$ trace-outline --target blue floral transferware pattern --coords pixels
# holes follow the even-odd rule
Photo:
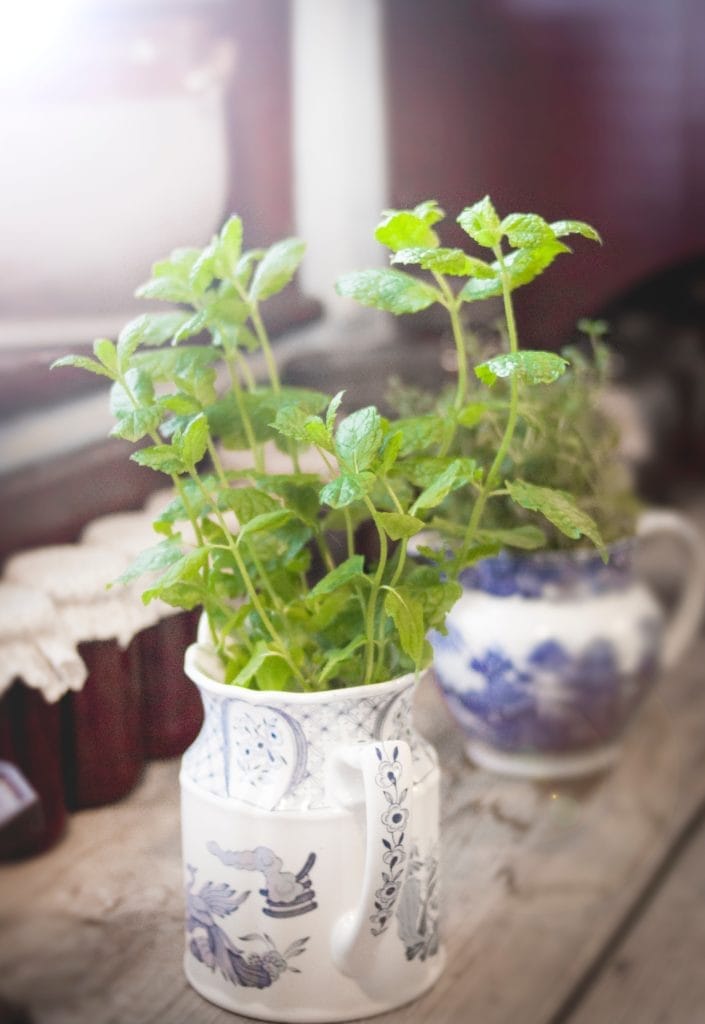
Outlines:
[[[186,888],[186,929],[190,937],[189,950],[195,959],[213,971],[217,971],[235,986],[262,989],[269,988],[284,972],[302,973],[289,962],[304,953],[308,942],[308,936],[297,939],[280,952],[271,937],[265,933],[252,933],[239,937],[237,945],[218,922],[232,916],[250,896],[249,892],[239,893],[226,883],[205,882],[195,893],[196,868],[186,865],[190,876]]]
[[[382,884],[375,894],[375,912],[370,918],[373,936],[380,935],[386,930],[393,915],[395,905],[401,889],[406,857],[405,832],[409,817],[409,810],[407,805],[408,787],[401,788],[403,769],[398,757],[398,748],[394,747],[390,759],[382,746],[376,746],[375,751],[379,763],[375,783],[382,790],[387,806],[381,818],[388,836],[382,839],[383,850],[382,859],[385,866],[381,872]]]
[[[651,619],[641,622],[641,654],[635,671],[629,674],[622,673],[614,643],[597,636],[575,654],[556,639],[544,640],[531,647],[519,661],[500,646],[487,647],[475,654],[458,630],[451,626],[447,636],[434,635],[431,640],[437,653],[436,671],[445,698],[470,737],[507,751],[558,753],[612,742],[617,738],[655,676],[660,634]]]

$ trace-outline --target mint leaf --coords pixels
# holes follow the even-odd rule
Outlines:
[[[506,235],[510,245],[514,248],[535,248],[545,243],[555,240],[555,234],[551,226],[541,217],[535,214],[512,214],[504,218],[500,226],[502,233]]]
[[[597,230],[587,223],[575,220],[561,220],[551,223],[550,227],[557,238],[572,234],[578,234],[588,239],[602,244],[602,240]]]
[[[232,680],[232,685],[243,687],[247,687],[262,669],[264,665],[268,660],[275,659],[282,662],[286,665],[286,662],[282,654],[271,650],[261,644],[247,663],[237,674]],[[268,690],[274,687],[268,686]]]
[[[109,379],[113,380],[113,374],[108,371],[105,367],[95,360],[89,357],[76,355],[67,355],[53,361],[50,368],[72,367],[82,369],[97,375],[103,376]]]
[[[96,357],[107,370],[113,375],[117,372],[118,360],[115,344],[109,339],[105,338],[95,339],[93,346],[93,352]]]
[[[383,441],[382,421],[379,413],[374,406],[368,406],[354,412],[343,419],[337,429],[335,436],[335,453],[340,462],[357,473],[369,468],[376,459]]]
[[[387,588],[384,603],[385,612],[391,617],[398,633],[401,648],[409,657],[416,666],[420,667],[425,658],[426,648],[423,606],[419,599],[409,592],[408,588],[398,587],[394,589]]]
[[[501,354],[475,367],[475,373],[479,380],[491,387],[500,379],[514,378],[526,384],[550,383],[556,380],[564,373],[568,363],[564,358],[554,353],[539,351],[526,350],[518,352]]]
[[[415,535],[423,529],[425,525],[424,521],[412,515],[395,512],[378,512],[376,517],[382,527],[387,534],[394,542],[403,539],[407,539]]]
[[[511,290],[529,283],[542,273],[560,253],[570,252],[570,248],[554,238],[532,248],[514,250],[504,257],[504,264]],[[502,294],[500,263],[496,262],[491,265],[496,274],[495,280],[470,279],[459,293],[459,297],[464,301],[477,301]]]
[[[202,460],[206,453],[209,437],[208,421],[205,415],[202,413],[191,420],[179,438],[175,437],[173,442],[180,454],[185,464],[190,467],[194,467]]]
[[[335,424],[336,417],[341,403],[345,393],[345,391],[341,390],[333,397],[329,405],[326,415],[326,425],[328,432],[332,434]]]
[[[277,509],[277,510],[260,514],[251,519],[246,523],[241,525],[236,542],[238,546],[243,539],[257,533],[264,531],[272,531],[281,526],[291,518],[292,513],[287,509]]]
[[[223,507],[229,508],[234,511],[240,524],[244,524],[262,514],[278,510],[282,507],[272,496],[255,487],[235,487],[222,494]]]
[[[207,310],[201,310],[184,321],[178,328],[174,334],[172,341],[172,345],[177,345],[182,341],[187,339],[202,332],[208,323],[209,315]]]
[[[304,242],[296,238],[289,238],[278,242],[271,246],[265,253],[255,272],[250,288],[249,294],[251,301],[260,301],[282,290],[291,280],[303,257],[305,246]]]
[[[394,476],[402,476],[418,487],[427,488],[434,484],[448,466],[448,459],[443,457],[426,456],[426,457],[411,458],[398,463],[394,468]],[[461,486],[473,480],[479,480],[482,476],[482,470],[473,459],[463,457],[455,460],[457,467],[456,485]]]
[[[141,345],[152,347],[161,345],[172,338],[182,325],[192,317],[188,312],[171,312],[167,313],[152,313],[144,314],[132,320],[123,328],[118,338],[118,353],[123,358],[127,358]]]
[[[388,211],[384,218],[380,223],[375,231],[375,237],[377,241],[394,251],[406,248],[418,247],[425,248],[435,248],[439,243],[438,236],[427,221],[424,216],[419,216],[416,212],[406,211]]]
[[[412,506],[410,511],[413,516],[421,510],[438,506],[447,496],[453,490],[460,486],[459,475],[461,467],[459,460],[454,460],[441,473],[419,496]]]
[[[333,440],[329,430],[320,417],[311,415],[298,405],[290,405],[283,408],[278,411],[272,425],[274,429],[285,437],[309,445],[315,445],[327,451],[333,451]]]
[[[422,416],[401,418],[395,421],[393,426],[395,431],[401,433],[402,440],[399,455],[403,458],[415,452],[419,452],[439,443],[442,439],[444,432],[444,422],[439,416],[432,414]]]
[[[422,220],[430,226],[444,219],[445,215],[445,211],[441,208],[435,199],[422,201],[412,211],[414,215]]]
[[[124,572],[110,586],[117,584],[126,584],[145,574],[167,568],[176,563],[183,556],[179,542],[169,539],[161,542],[141,552]]]
[[[369,306],[398,315],[417,312],[426,308],[438,300],[438,295],[433,287],[408,274],[390,269],[370,269],[343,275],[336,281],[336,290],[339,295],[352,298],[364,305]]]
[[[309,597],[316,598],[333,592],[346,585],[354,579],[364,576],[364,557],[358,554],[347,559],[321,579],[310,592]]]
[[[604,550],[604,544],[597,526],[593,519],[579,508],[570,494],[564,491],[536,485],[520,480],[506,482],[506,486],[513,501],[525,509],[539,512],[563,533],[570,538],[577,539],[582,535],[588,537],[598,549]]]
[[[477,537],[479,543],[485,545],[495,545],[500,549],[504,547],[512,547],[524,550],[533,550],[543,547],[546,542],[546,536],[539,527],[529,524],[505,529],[478,530]]]
[[[491,266],[484,261],[470,256],[460,249],[439,248],[435,249],[409,248],[400,250],[393,255],[391,262],[395,264],[417,264],[423,269],[451,276],[471,276],[485,278],[494,278],[495,274]]]
[[[457,218],[457,221],[464,231],[480,246],[493,249],[501,243],[502,231],[499,217],[489,197],[485,196],[482,200],[463,210]]]
[[[146,605],[155,597],[173,603],[169,599],[174,597],[173,588],[179,585],[201,583],[200,576],[201,569],[206,565],[208,558],[208,551],[204,548],[198,548],[182,556],[170,565],[158,582],[144,592],[141,598]],[[199,603],[200,585],[198,590],[196,590],[194,604]],[[192,596],[194,596],[193,588],[189,588]]]
[[[323,487],[320,492],[320,501],[332,508],[343,508],[364,498],[375,481],[374,474],[367,472],[357,474],[345,472]]]
[[[133,368],[140,370],[155,381],[172,381],[176,378],[183,378],[187,379],[201,377],[207,368],[218,361],[218,353],[208,346],[189,346],[173,347],[135,353],[133,360]]]
[[[333,678],[343,664],[351,659],[355,652],[365,645],[366,641],[364,636],[358,636],[351,640],[344,648],[337,648],[326,652],[326,661],[318,677],[318,683],[320,687],[329,680]]]
[[[171,445],[157,445],[139,449],[129,457],[138,464],[168,474],[178,474],[186,472],[186,465],[181,457]]]
[[[233,214],[226,222],[220,231],[215,249],[215,271],[221,279],[232,279],[236,277],[238,272],[238,265],[241,255],[243,235],[243,226],[241,218]]]

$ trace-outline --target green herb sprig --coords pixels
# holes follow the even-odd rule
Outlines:
[[[458,584],[437,565],[421,565],[406,556],[409,539],[427,526],[446,497],[476,477],[472,460],[442,456],[433,475],[409,469],[425,458],[427,435],[387,420],[372,406],[341,416],[342,392],[334,397],[282,385],[260,309],[261,303],[288,284],[302,259],[303,243],[286,238],[267,249],[242,250],[242,221],[233,216],[205,249],[180,249],[154,265],[151,279],[137,291],[139,296],[179,305],[179,309],[146,314],[128,323],[116,341],[96,340],[93,357],[67,356],[55,364],[81,367],[111,380],[111,406],[116,422],[111,434],[142,445],[131,456],[138,464],[169,476],[177,494],[153,525],[164,539],[141,555],[121,579],[125,582],[150,573],[145,602],[157,598],[181,608],[203,607],[229,682],[253,688],[307,691],[378,682],[425,666],[432,656],[425,636],[431,628],[443,629],[445,614],[461,593]],[[374,525],[380,553],[373,558],[358,550],[356,529],[364,520]],[[284,472],[268,472],[266,444],[274,442],[289,457],[291,469]],[[328,469],[326,473],[301,473],[300,456],[308,448],[316,448]],[[224,448],[250,452],[251,468],[228,470]],[[269,381],[260,384],[249,369],[248,354],[262,352]],[[343,551],[335,551],[334,539],[343,534]]]
[[[536,547],[544,543],[544,532],[530,527],[488,528],[487,505],[496,499],[536,513],[571,540],[585,536],[604,551],[603,541],[594,519],[578,505],[569,491],[547,485],[547,481],[512,478],[512,445],[520,425],[531,416],[531,401],[523,397],[537,387],[556,383],[566,371],[568,360],[555,352],[523,350],[520,346],[512,295],[516,289],[533,281],[560,255],[571,251],[562,239],[573,234],[600,242],[596,229],[581,221],[565,220],[549,223],[537,214],[511,214],[501,219],[488,196],[459,213],[458,223],[480,250],[490,250],[490,259],[442,245],[435,226],[446,216],[435,200],[424,201],[411,210],[388,210],[375,232],[376,239],[391,250],[391,267],[345,274],[337,282],[338,293],[396,315],[415,313],[437,303],[448,314],[457,355],[457,387],[450,401],[443,398],[435,410],[407,421],[419,433],[425,432],[436,459],[467,451],[468,445],[458,432],[473,431],[490,415],[496,423],[499,408],[503,421],[490,458],[481,460],[472,484],[467,523],[461,532],[458,523],[438,516],[433,523],[455,550],[454,570],[505,546]],[[505,351],[481,362],[463,325],[464,305],[494,296],[503,298]],[[500,380],[508,385],[508,397],[499,401],[488,391],[479,391],[471,382],[471,369],[477,381],[491,390]],[[415,267],[430,276],[422,277],[397,269],[399,265]]]

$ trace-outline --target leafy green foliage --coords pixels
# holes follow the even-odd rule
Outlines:
[[[341,296],[353,298],[364,306],[371,306],[398,315],[418,312],[433,304],[438,299],[434,289],[421,280],[400,271],[380,269],[371,269],[341,276],[336,283],[336,290]]]
[[[526,384],[542,384],[551,383],[559,378],[565,371],[568,364],[566,359],[554,353],[528,350],[514,353],[505,353],[494,357],[475,367],[475,374],[480,381],[491,387],[500,379],[516,378]],[[465,415],[465,425],[468,425],[467,406],[464,411]]]

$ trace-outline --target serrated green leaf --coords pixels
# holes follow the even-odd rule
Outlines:
[[[334,429],[336,417],[345,393],[345,391],[341,390],[334,396],[329,405],[326,415],[326,426],[331,435]]]
[[[395,464],[400,454],[403,441],[403,436],[401,430],[396,430],[392,433],[387,435],[384,440],[382,451],[382,457],[379,469],[379,474],[382,478],[389,473]]]
[[[551,240],[531,249],[517,249],[504,256],[504,266],[509,278],[510,291],[519,287],[529,283],[547,269],[559,254],[572,251],[558,240]],[[459,297],[464,301],[476,301],[503,294],[499,263],[492,263],[492,267],[496,273],[495,280],[470,279],[459,293]]]
[[[157,405],[149,408],[134,409],[119,418],[109,433],[111,437],[117,437],[135,443],[156,432],[160,424],[161,418],[161,413]]]
[[[535,214],[515,214],[506,216],[500,226],[502,233],[506,235],[509,243],[514,249],[521,248],[532,249],[555,240],[555,234],[551,226],[541,217]]]
[[[201,569],[206,565],[208,558],[208,551],[204,548],[198,548],[182,556],[170,566],[160,579],[143,593],[142,598],[145,604],[155,598],[159,598],[169,603],[185,607],[190,607],[184,603],[185,591],[190,593],[193,602],[192,607],[199,603],[202,597],[202,588],[193,586],[200,578]]]
[[[393,251],[417,247],[428,249],[437,247],[439,243],[438,237],[425,216],[419,216],[415,211],[404,210],[400,211],[388,211],[376,229],[375,234],[376,240]],[[430,208],[426,213],[430,213]]]
[[[415,535],[423,529],[425,525],[423,521],[414,516],[397,512],[378,512],[376,517],[389,537],[394,541],[403,539],[407,539]]]
[[[249,294],[252,301],[260,301],[282,290],[291,280],[303,257],[305,246],[304,242],[296,238],[288,238],[274,244],[267,250],[257,267],[251,284]]]
[[[177,448],[185,464],[189,467],[194,467],[202,460],[206,453],[208,445],[209,435],[208,421],[204,414],[200,413],[189,422],[182,434],[174,438],[173,443]]]
[[[423,607],[419,599],[402,586],[394,589],[386,589],[384,605],[385,611],[392,619],[399,637],[399,642],[402,649],[417,667],[421,667],[425,652],[425,627]]]
[[[563,533],[570,538],[577,539],[582,535],[588,537],[598,549],[604,550],[604,543],[594,519],[577,506],[573,497],[568,492],[532,484],[522,480],[507,481],[506,486],[513,501],[525,509],[539,512]]]
[[[187,303],[193,299],[193,289],[188,282],[176,278],[161,276],[151,279],[137,288],[134,294],[138,298],[166,301],[170,302]]]
[[[578,234],[588,239],[602,244],[602,239],[597,230],[587,223],[569,219],[553,222],[550,226],[554,234],[558,238],[573,234]]]
[[[215,266],[218,276],[222,278],[236,278],[238,270],[238,264],[242,253],[243,225],[240,217],[233,215],[226,221],[219,234],[215,254]]]
[[[222,494],[223,507],[229,508],[234,511],[240,524],[244,524],[260,515],[280,510],[281,506],[271,495],[255,487],[235,487]]]
[[[191,319],[191,315],[187,312],[169,312],[167,313],[150,313],[144,314],[130,321],[120,333],[118,340],[118,353],[123,358],[127,358],[141,345],[156,347],[173,338],[175,334],[184,323]]]
[[[156,445],[140,449],[131,454],[130,458],[140,465],[169,474],[179,474],[186,471],[186,464],[174,448],[170,445]]]
[[[364,557],[358,554],[347,559],[332,570],[317,583],[310,592],[310,598],[317,598],[333,592],[346,585],[354,579],[362,577],[364,573]]]
[[[484,261],[470,256],[460,249],[439,248],[434,249],[410,248],[400,250],[394,254],[391,261],[393,264],[418,265],[423,269],[451,276],[470,276],[484,278],[495,278],[495,273],[490,265]]]
[[[443,419],[433,414],[414,417],[407,417],[399,419],[394,422],[394,430],[402,435],[401,447],[399,453],[401,458],[405,458],[414,453],[423,451],[439,443],[443,438],[445,427]]]
[[[50,369],[65,367],[70,367],[82,369],[97,375],[105,377],[112,380],[113,376],[98,362],[89,357],[76,355],[67,355],[52,362]]]
[[[248,538],[252,535],[264,531],[272,531],[283,525],[290,519],[292,514],[290,510],[286,509],[278,509],[273,511],[263,513],[254,517],[241,525],[236,543],[239,545],[243,539]]]
[[[526,550],[533,550],[543,547],[546,542],[545,534],[539,527],[529,524],[503,529],[482,529],[477,531],[478,542],[484,545],[495,545],[499,548],[510,547]]]
[[[273,659],[284,664],[286,669],[286,661],[283,655],[277,652],[261,646],[256,651],[247,663],[232,680],[232,685],[243,687],[247,687],[263,668],[266,662]],[[267,689],[271,689],[276,687],[268,686]]]
[[[155,381],[172,381],[177,378],[187,379],[201,377],[207,367],[212,366],[218,359],[218,354],[210,347],[193,345],[189,346],[172,347],[139,352],[134,355],[133,366]]]
[[[279,433],[288,438],[305,444],[318,446],[328,451],[333,451],[333,441],[330,432],[320,417],[313,416],[297,405],[291,405],[283,408],[278,411],[272,425]]]
[[[414,313],[424,309],[436,302],[439,296],[433,288],[417,278],[402,272],[391,269],[370,269],[343,275],[336,281],[336,290],[340,296],[352,298],[363,305],[372,307],[398,315]]]
[[[176,563],[183,555],[180,545],[175,541],[169,538],[141,552],[124,572],[110,585],[119,584],[127,584],[145,574],[165,569]]]
[[[343,473],[322,488],[320,492],[320,501],[334,509],[345,507],[364,498],[375,481],[375,475],[366,471],[358,474],[352,473]]]
[[[502,231],[499,217],[489,197],[485,196],[484,198],[471,206],[464,209],[457,217],[457,221],[464,231],[480,246],[493,249],[500,243],[502,236]]]
[[[110,339],[104,338],[99,338],[94,341],[93,346],[93,353],[103,366],[113,375],[117,372],[118,359],[115,345]]]
[[[356,652],[365,645],[366,641],[365,636],[358,636],[351,640],[344,648],[337,648],[326,652],[326,661],[318,677],[318,682],[321,687],[337,674],[336,673],[345,662],[349,661]]]
[[[198,334],[202,332],[208,323],[209,316],[207,310],[201,310],[196,313],[184,321],[174,333],[172,341],[172,345],[178,345],[181,341]]]
[[[427,488],[434,484],[448,466],[447,458],[430,456],[411,458],[398,463],[394,469],[395,476],[400,475],[418,487]],[[479,480],[482,476],[482,468],[478,466],[474,459],[466,458],[460,458],[455,460],[457,467],[457,472],[454,486],[463,486],[473,480]]]
[[[475,367],[475,373],[479,380],[491,387],[500,379],[516,379],[523,383],[532,385],[550,383],[558,379],[565,371],[568,364],[564,358],[554,353],[541,351],[524,350],[513,353],[500,354]]]
[[[463,485],[465,481],[462,462],[456,459],[446,467],[436,479],[418,497],[410,509],[412,516],[422,510],[437,507],[454,490]]]
[[[413,212],[415,216],[421,219],[430,226],[444,219],[445,212],[434,198],[430,200],[426,200],[418,204],[414,207]]]
[[[341,463],[356,473],[366,470],[375,462],[383,441],[382,421],[379,413],[373,405],[357,410],[343,419],[336,430],[334,441],[335,454]]]

